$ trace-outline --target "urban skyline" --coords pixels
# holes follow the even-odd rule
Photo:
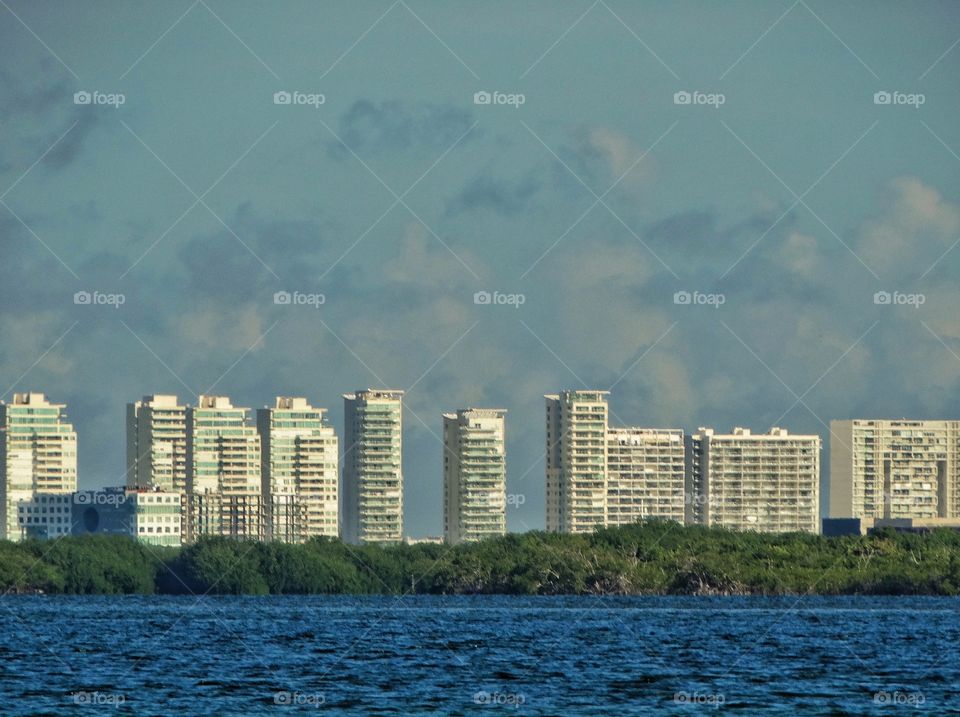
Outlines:
[[[702,426],[695,429],[609,425],[608,391],[568,390],[546,395],[545,529],[560,532],[590,532],[596,527],[628,524],[647,518],[768,532],[821,531],[821,518],[887,519],[960,520],[960,420],[833,420],[826,447],[819,435],[801,435],[776,426],[761,434],[736,426],[727,435]],[[125,490],[182,497],[182,538],[189,543],[206,534],[299,542],[314,536],[341,537],[349,542],[390,543],[412,538],[417,532],[405,529],[402,390],[369,389],[345,394],[344,444],[322,409],[302,397],[277,396],[272,407],[258,408],[254,422],[249,408],[234,406],[228,396],[201,396],[197,406],[181,405],[176,395],[153,394],[126,405],[127,456]],[[512,491],[507,466],[505,410],[475,407],[442,414],[440,483],[444,540],[451,543],[505,534],[508,504],[523,505],[528,494]],[[77,433],[66,419],[66,405],[53,403],[40,393],[15,394],[13,404],[0,403],[2,494],[8,537],[19,538],[15,515],[46,510],[34,497],[77,492]],[[821,489],[821,464],[833,464],[831,477]]]

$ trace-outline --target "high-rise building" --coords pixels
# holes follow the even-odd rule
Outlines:
[[[505,510],[506,503],[505,410],[467,408],[452,414],[443,414],[444,424],[443,432],[444,452],[443,458],[444,492],[444,531],[446,542],[453,544],[465,541],[474,541],[505,534],[506,529]]]
[[[631,525],[643,519],[656,518],[685,523],[685,456],[684,435],[682,429],[666,429],[626,427],[608,429],[607,526]]]
[[[264,535],[261,494],[261,456],[260,437],[256,428],[248,424],[248,408],[233,407],[228,397],[200,395],[197,406],[187,409],[187,499],[185,535],[191,541],[208,534],[257,539]]]
[[[127,465],[126,484],[129,489],[144,490],[184,491],[186,487],[187,464],[186,453],[187,436],[186,421],[187,408],[179,404],[176,395],[150,395],[139,401],[127,404],[126,419],[127,443]]]
[[[325,409],[312,407],[305,398],[277,396],[274,407],[257,410],[257,429],[261,437],[262,455],[262,485],[268,538],[288,542],[300,542],[314,536],[338,537],[338,483],[338,440],[333,428],[326,423]]]
[[[692,498],[688,503],[688,521],[714,527],[765,532],[820,532],[819,495],[821,438],[816,435],[790,435],[787,430],[775,427],[765,434],[752,434],[749,429],[735,428],[731,434],[717,434],[711,428],[699,428],[697,433],[687,437],[687,483]]]
[[[0,539],[19,540],[22,536],[17,512],[20,501],[30,502],[36,493],[69,494],[77,489],[77,435],[72,425],[66,421],[65,405],[50,403],[42,393],[15,393],[11,403],[0,402],[0,523]]]
[[[342,538],[351,543],[369,543],[400,542],[403,537],[402,411],[403,391],[369,389],[344,395],[344,444],[342,498]]]
[[[960,421],[938,420],[913,420],[856,419],[831,421],[829,495],[829,517],[889,519],[924,518],[960,518]]]
[[[607,426],[608,420],[607,391],[589,390],[568,390],[546,396],[546,526],[548,531],[571,533],[589,532],[605,525],[607,514]]]

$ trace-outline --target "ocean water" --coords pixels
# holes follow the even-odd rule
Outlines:
[[[336,597],[7,597],[0,598],[0,712],[5,715],[64,714],[251,714],[462,715],[469,714],[566,715],[697,714],[722,711],[750,714],[886,714],[922,711],[941,713],[960,709],[960,600],[937,598],[720,598]]]

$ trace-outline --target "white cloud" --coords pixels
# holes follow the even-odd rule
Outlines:
[[[861,232],[858,251],[868,265],[881,272],[907,268],[920,274],[955,240],[960,224],[960,208],[944,199],[937,189],[925,184],[917,177],[901,176],[890,182],[888,207],[879,217],[866,223]]]

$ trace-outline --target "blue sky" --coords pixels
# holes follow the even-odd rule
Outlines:
[[[281,395],[307,395],[342,433],[342,392],[369,386],[408,389],[405,441],[407,533],[441,532],[441,412],[474,405],[508,408],[508,492],[526,496],[507,516],[511,531],[543,527],[543,393],[578,387],[611,388],[614,423],[694,429],[701,425],[827,433],[832,417],[957,417],[960,382],[960,253],[959,8],[952,2],[488,2],[250,3],[244,2],[76,3],[4,1],[0,13],[0,365],[1,390],[40,390],[67,404],[79,432],[81,487],[123,483],[123,404],[148,393],[177,393],[185,401],[210,388],[254,409]],[[325,295],[321,307],[274,304],[277,290]],[[477,91],[523,94],[522,106],[473,104]],[[73,304],[76,291],[124,295],[123,306]],[[523,294],[523,305],[476,305],[477,291]],[[74,104],[75,92],[122,93],[123,105]],[[274,104],[277,91],[324,95],[319,106]],[[674,303],[678,290],[722,297],[722,306]],[[722,104],[675,104],[676,92],[722,95]],[[874,303],[877,291],[898,292],[890,305]],[[889,92],[895,101],[877,105],[876,92]]]

